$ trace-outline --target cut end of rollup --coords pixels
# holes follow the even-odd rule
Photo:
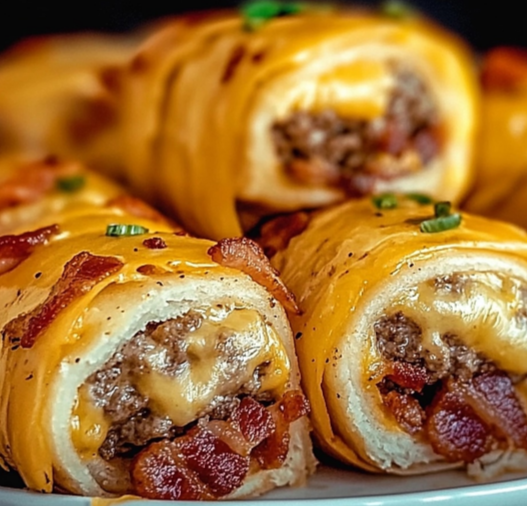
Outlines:
[[[178,304],[173,301],[179,297],[168,279],[156,286],[159,308],[149,303],[132,325],[125,325],[122,331],[112,324],[108,343],[99,343],[92,351],[98,358],[82,357],[69,366],[71,377],[79,379],[78,388],[61,386],[56,401],[59,405],[73,401],[69,417],[62,415],[53,421],[56,447],[62,461],[55,480],[70,490],[87,495],[135,494],[154,499],[214,499],[257,495],[277,486],[302,483],[312,471],[312,457],[305,453],[308,403],[298,386],[297,372],[281,336],[285,329],[276,320],[284,317],[280,305],[251,301],[246,307],[238,301],[229,288],[210,273],[205,284],[200,281],[198,291],[211,290],[217,293],[211,300],[190,305],[187,299]],[[118,306],[123,296],[117,287],[109,287],[109,293],[99,295]],[[243,276],[233,284],[243,289],[255,284]],[[95,318],[101,306],[100,300],[93,309]],[[218,296],[221,285],[226,293]],[[190,276],[189,284],[197,282]],[[90,316],[84,325],[90,326]]]
[[[294,181],[307,187],[339,188],[352,197],[375,193],[380,186],[389,186],[389,181],[410,176],[428,169],[441,154],[443,137],[437,101],[417,72],[388,62],[386,66],[392,71],[386,87],[385,111],[372,115],[364,111],[348,112],[330,108],[296,111],[272,124],[272,135],[276,153],[287,175]]]
[[[236,238],[219,244],[191,237],[140,200],[122,194],[119,189],[77,166],[49,160],[13,166],[3,186],[19,190],[20,200],[6,203],[2,214],[8,234],[0,237],[0,272],[4,301],[0,322],[4,345],[2,349],[0,452],[3,465],[18,472],[30,490],[98,496],[133,494],[152,499],[216,499],[254,496],[280,486],[303,484],[315,467],[309,435],[309,405],[300,388],[298,369],[291,332],[284,306],[295,302],[256,243]],[[22,419],[34,429],[21,431]]]
[[[409,468],[415,465],[416,458],[424,462],[438,460],[434,453],[446,462],[470,465],[473,473],[490,454],[518,453],[524,456],[527,445],[527,417],[524,410],[523,390],[527,371],[523,362],[525,347],[517,342],[525,332],[525,300],[522,289],[525,281],[491,271],[454,272],[427,279],[406,288],[406,292],[392,293],[388,304],[370,325],[371,350],[370,361],[363,372],[363,387],[371,396],[377,395],[382,403],[377,407],[379,420],[392,431],[405,433],[399,439],[400,449],[390,457],[388,452],[374,452],[382,467]]]
[[[336,458],[369,470],[413,474],[463,466],[469,474],[481,480],[506,471],[527,469],[527,325],[526,320],[527,242],[525,233],[504,223],[487,221],[464,213],[454,227],[430,232],[422,223],[433,218],[434,207],[393,196],[390,205],[377,207],[378,201],[363,200],[313,214],[303,231],[288,238],[285,249],[277,252],[273,260],[305,313],[292,319],[305,390],[313,407],[312,417],[317,441]]]
[[[207,17],[192,25],[179,18],[140,46],[125,85],[124,139],[129,147],[127,176],[132,186],[171,209],[191,232],[216,240],[240,235],[261,218],[277,213],[320,208],[352,198],[388,191],[432,192],[436,198],[458,202],[465,194],[472,178],[472,161],[478,112],[477,79],[470,50],[458,37],[418,16],[406,21],[392,19],[373,10],[336,8],[323,12],[317,10],[269,19],[259,30],[247,30],[239,13],[231,12],[220,18]],[[207,76],[206,85],[195,88],[195,76]],[[159,168],[160,178],[150,177],[152,163]],[[200,197],[199,209],[192,204],[190,194]],[[191,141],[187,132],[195,132]]]

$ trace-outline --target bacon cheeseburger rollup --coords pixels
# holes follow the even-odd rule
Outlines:
[[[299,388],[298,374],[290,327],[280,300],[295,310],[294,302],[254,242],[238,239],[215,243],[176,234],[168,224],[126,213],[115,203],[105,207],[79,206],[51,216],[48,226],[1,237],[2,273],[0,279],[2,346],[0,362],[0,453],[4,467],[18,471],[29,488],[46,492],[59,491],[95,496],[129,493],[155,499],[210,499],[253,496],[278,486],[302,483],[314,467],[307,422],[308,405]]]
[[[377,210],[369,200],[351,202],[315,215],[300,234],[290,239],[288,246],[274,256],[273,263],[280,269],[283,280],[297,296],[303,314],[291,318],[305,392],[311,404],[314,432],[321,447],[342,461],[372,471],[414,474],[465,464],[470,474],[482,478],[506,469],[527,469],[527,418],[525,413],[527,361],[527,297],[527,235],[513,226],[465,214],[452,214],[445,203],[437,204],[435,218],[432,205],[420,205],[399,199],[398,208]],[[389,207],[396,205],[392,197],[379,205]]]
[[[33,156],[56,156],[79,159],[93,167],[114,174],[122,162],[117,94],[120,86],[121,71],[144,36],[143,32],[115,35],[87,32],[83,33],[34,37],[22,41],[1,55],[0,62],[0,150],[3,154],[21,152]]]
[[[477,90],[473,60],[459,39],[413,14],[397,19],[376,12],[307,6],[276,12],[277,17],[265,20],[257,2],[243,14],[209,13],[177,20],[146,40],[131,63],[124,94],[124,127],[128,158],[128,180],[147,200],[160,197],[184,224],[200,235],[218,238],[237,235],[252,224],[251,218],[271,213],[324,206],[354,196],[389,191],[420,191],[434,194],[435,198],[456,201],[464,194],[470,180],[477,107]],[[156,177],[152,177],[151,167],[156,167]]]

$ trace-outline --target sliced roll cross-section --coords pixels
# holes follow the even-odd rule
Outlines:
[[[0,237],[0,292],[3,310],[0,314],[3,347],[0,356],[0,455],[3,468],[16,470],[30,489],[46,492],[60,491],[91,496],[133,494],[152,499],[213,499],[255,496],[278,486],[302,484],[314,469],[307,417],[309,405],[300,388],[298,368],[289,324],[282,304],[295,310],[294,301],[256,244],[242,239],[217,243],[189,237],[166,222],[130,214],[124,208],[143,212],[152,211],[138,200],[110,195],[110,205],[99,205],[71,194],[69,205],[54,190],[39,201],[45,206],[50,200],[61,203],[56,213],[47,215],[37,230],[19,231]],[[88,180],[81,196],[91,187]]]
[[[464,214],[450,213],[450,226],[430,228],[430,223],[439,224],[438,209],[401,197],[395,208],[379,210],[370,200],[357,201],[313,215],[302,233],[288,239],[288,245],[272,259],[295,294],[303,314],[291,317],[305,390],[311,403],[316,438],[321,447],[343,461],[369,470],[399,473],[419,473],[450,467],[465,466],[469,474],[480,479],[508,470],[527,469],[526,359],[527,347],[527,235],[513,226]]]
[[[204,13],[201,17],[179,17],[152,35],[138,50],[130,66],[123,93],[124,137],[129,148],[126,178],[147,198],[157,198],[195,232],[215,239],[238,235],[252,226],[258,218],[278,212],[321,207],[350,198],[387,191],[431,191],[436,198],[457,201],[463,197],[470,183],[478,107],[476,72],[470,52],[455,36],[415,14],[394,19],[375,10],[304,7],[293,14],[273,17],[255,29],[246,28],[251,19],[247,12]],[[159,178],[151,178],[150,166],[159,168]],[[197,197],[203,205],[192,205]]]

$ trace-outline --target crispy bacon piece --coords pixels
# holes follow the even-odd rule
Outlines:
[[[493,428],[493,433],[500,436],[517,448],[527,449],[527,417],[519,400],[516,395],[511,379],[504,373],[497,371],[492,371],[477,376],[459,388],[459,394],[463,399],[478,415],[487,425]]]
[[[390,372],[386,376],[386,378],[401,387],[406,389],[410,389],[416,392],[421,392],[424,387],[428,382],[429,378],[426,368],[421,366],[401,361],[395,361],[390,363]]]
[[[257,461],[264,470],[280,466],[285,461],[289,448],[289,423],[308,413],[307,401],[299,391],[290,391],[278,402],[267,409],[251,398],[244,398],[227,421],[215,420],[199,424],[179,438],[152,443],[135,457],[131,466],[132,483],[140,496],[153,499],[190,500],[216,499],[226,496],[241,486],[250,469],[251,461]]]
[[[156,222],[166,224],[172,227],[175,232],[184,232],[183,228],[176,223],[166,217],[155,209],[150,206],[140,199],[129,195],[121,195],[108,201],[107,206],[110,207],[116,207],[135,217],[146,219]]]
[[[407,394],[402,394],[394,390],[389,392],[382,397],[384,405],[388,408],[398,423],[404,430],[410,434],[416,434],[422,430],[426,417],[425,412],[420,405],[417,399]]]
[[[425,426],[425,430],[431,445],[435,452],[441,455],[447,460],[453,462],[461,461],[469,463],[482,456],[490,450],[493,440],[491,428],[481,419],[473,408],[467,404],[459,391],[459,386],[450,380],[435,397],[427,413],[428,417]]]
[[[310,159],[298,158],[294,158],[291,162],[287,164],[286,170],[295,180],[303,184],[311,186],[335,186],[340,180],[340,172],[337,167],[321,158],[314,157]]]
[[[55,160],[50,158],[29,163],[22,165],[14,175],[0,184],[0,209],[8,208],[37,201],[47,193],[55,189],[58,179],[75,175],[80,173],[81,169],[80,165],[76,163],[60,163]]]
[[[242,238],[228,238],[220,240],[217,244],[208,249],[208,253],[214,261],[226,267],[238,269],[247,274],[256,282],[263,286],[278,300],[282,303],[286,310],[297,314],[301,314],[299,308],[292,293],[288,289],[279,277],[278,271],[272,266],[259,245],[253,240],[244,237]]]
[[[36,246],[46,243],[51,236],[59,233],[59,229],[58,225],[52,225],[18,235],[8,235],[0,237],[0,275],[5,273],[13,269],[23,261],[28,258]]]
[[[233,451],[226,443],[205,429],[198,429],[193,433],[191,432],[181,445],[181,453],[184,457],[188,468],[196,473],[200,481],[206,485],[214,497],[221,497],[227,495],[242,485],[243,481],[249,470],[250,460],[249,456],[242,456]]]
[[[276,427],[275,431],[254,448],[252,455],[263,469],[275,469],[281,467],[285,461],[289,450],[290,436],[288,429],[289,424],[299,418],[309,413],[309,405],[306,398],[298,392],[292,391],[285,393],[282,399],[279,403],[273,405],[269,409]]]
[[[136,456],[131,466],[132,478],[136,492],[142,497],[154,499],[171,500],[204,500],[212,498],[205,485],[201,483],[195,472],[191,471],[187,466],[184,458],[180,453],[176,443],[165,440],[151,444]]]
[[[20,338],[20,345],[24,348],[31,348],[39,336],[71,302],[89,291],[99,282],[122,268],[123,264],[120,260],[114,257],[97,256],[85,251],[76,255],[65,265],[62,275],[52,288],[46,300],[30,312],[22,314],[7,324],[5,328],[5,334],[11,342],[16,338]]]
[[[501,90],[507,92],[513,91],[521,87],[527,87],[527,50],[522,48],[502,46],[492,49],[485,55],[481,72],[481,78],[483,86],[489,90]]]
[[[153,237],[146,239],[143,241],[143,245],[149,249],[165,249],[167,246],[164,240],[160,237]]]
[[[275,409],[279,411],[286,422],[291,423],[304,416],[308,415],[310,412],[310,406],[306,397],[300,391],[286,391]]]
[[[250,397],[246,397],[241,402],[240,407],[233,412],[232,419],[237,426],[246,441],[255,446],[262,442],[265,438],[269,437],[276,428],[273,418],[270,412],[254,399]]]
[[[262,225],[260,232],[260,236],[257,241],[263,249],[266,255],[271,258],[279,251],[284,250],[288,245],[291,239],[304,231],[308,226],[310,219],[310,215],[306,212],[302,211],[278,217],[271,220]]]

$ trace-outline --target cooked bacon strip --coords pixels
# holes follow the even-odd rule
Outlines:
[[[456,462],[462,461],[468,463],[472,462],[487,453],[491,448],[493,440],[491,428],[481,419],[473,408],[466,403],[458,385],[450,380],[435,397],[429,409],[425,429],[429,440],[435,452],[443,456],[447,461]]]
[[[299,418],[308,414],[310,409],[306,398],[298,392],[290,391],[285,393],[281,401],[273,405],[269,409],[276,428],[274,432],[253,449],[252,455],[263,469],[275,469],[281,467],[285,461],[288,453],[290,440],[290,435],[288,430],[289,424]]]
[[[241,402],[240,407],[233,412],[232,417],[232,422],[238,427],[239,431],[245,440],[253,446],[255,446],[262,442],[265,438],[269,437],[276,428],[271,413],[255,400],[250,397],[246,397]]]
[[[241,486],[250,469],[251,461],[257,461],[263,469],[282,466],[289,449],[289,424],[308,413],[308,405],[304,395],[296,390],[285,393],[283,399],[266,409],[252,398],[244,398],[227,421],[216,420],[200,424],[173,441],[165,440],[151,444],[135,457],[131,466],[132,483],[140,496],[153,499],[190,500],[216,499],[226,496]]]
[[[181,453],[184,457],[188,468],[197,474],[201,482],[206,485],[214,497],[221,497],[227,495],[242,485],[243,481],[249,470],[250,460],[249,456],[242,456],[233,451],[226,443],[205,429],[198,429],[194,433],[182,438]]]
[[[406,389],[410,389],[416,392],[421,392],[424,387],[427,383],[429,378],[426,368],[421,366],[401,361],[395,361],[390,363],[390,372],[386,376],[386,378],[401,387]]]
[[[425,412],[420,405],[417,399],[407,394],[403,394],[393,390],[382,396],[384,405],[388,408],[398,423],[404,430],[410,434],[416,434],[422,430],[426,417]]]
[[[242,238],[228,238],[220,240],[217,244],[208,249],[208,253],[214,261],[224,266],[238,269],[247,274],[256,282],[263,286],[278,300],[282,303],[286,310],[300,315],[300,310],[295,300],[294,296],[287,288],[280,278],[277,270],[273,268],[260,246],[253,240],[244,237]]]
[[[150,220],[159,223],[167,224],[172,227],[176,231],[180,232],[184,231],[181,226],[166,217],[140,199],[129,195],[122,195],[112,199],[107,202],[107,207],[116,207],[135,217]]]
[[[514,447],[527,449],[527,417],[515,392],[511,379],[506,374],[497,371],[477,375],[468,384],[463,384],[459,391],[464,400],[478,415],[487,425],[493,428],[493,433],[501,436],[508,440]]]
[[[287,165],[286,170],[294,179],[300,183],[311,186],[335,186],[340,180],[340,172],[336,166],[320,158],[313,157],[313,159],[295,158]]]
[[[165,249],[167,246],[164,240],[160,237],[153,237],[146,239],[143,241],[143,245],[149,249]]]
[[[12,177],[0,183],[0,209],[8,208],[37,201],[47,193],[55,189],[58,179],[66,177],[70,177],[80,172],[80,165],[76,163],[60,163],[52,159],[46,159],[22,165]]]
[[[308,226],[310,219],[310,215],[306,212],[297,212],[291,214],[278,217],[271,220],[262,225],[260,232],[260,236],[257,241],[263,249],[266,255],[271,258],[279,251],[284,250],[288,245],[291,239],[304,231]]]
[[[165,440],[150,445],[136,456],[131,465],[132,480],[136,491],[141,497],[154,499],[169,500],[185,500],[212,499],[211,495],[200,481],[196,473],[190,470],[187,466],[184,458],[180,453],[176,443]]]
[[[485,56],[481,73],[482,82],[484,87],[489,90],[502,90],[506,92],[513,91],[522,85],[527,87],[527,49],[503,46],[492,49]]]
[[[114,257],[95,256],[85,251],[76,255],[65,265],[62,275],[51,290],[46,300],[30,312],[22,314],[7,324],[5,328],[5,335],[11,342],[16,338],[20,339],[20,345],[24,348],[31,348],[39,336],[71,302],[89,291],[98,283],[121,269],[123,264],[120,260]]]
[[[51,236],[59,233],[59,228],[56,224],[51,226],[45,227],[18,235],[8,235],[0,237],[0,275],[5,273],[13,269],[23,261],[28,258],[36,246],[46,243]]]

